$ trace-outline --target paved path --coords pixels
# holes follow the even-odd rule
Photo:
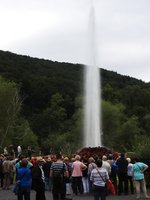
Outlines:
[[[0,200],[17,200],[16,194],[15,196],[11,189],[9,190],[4,190],[0,189]],[[116,196],[109,196],[108,195],[107,200],[135,200],[136,198],[136,196],[134,195],[129,195],[123,196],[125,195],[120,196],[114,195]],[[77,196],[73,196],[73,200],[93,200],[93,197],[88,195],[82,195]],[[52,200],[52,196],[51,192],[46,192],[46,200]],[[35,200],[35,193],[33,190],[31,193],[31,200]],[[140,198],[143,200],[144,200],[144,198]]]

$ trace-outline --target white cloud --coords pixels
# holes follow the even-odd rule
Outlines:
[[[43,0],[1,0],[0,5],[0,22],[1,26],[0,37],[0,49],[4,50],[8,50],[19,54],[23,54],[53,60],[68,62],[89,64],[90,60],[90,47],[88,43],[90,39],[89,36],[89,29],[88,25],[92,0]],[[150,0],[93,0],[95,7],[96,46],[97,52],[96,56],[97,65],[104,68],[109,69],[147,81],[149,81],[149,70],[150,62],[149,58],[150,46],[150,14],[149,10],[150,4]]]

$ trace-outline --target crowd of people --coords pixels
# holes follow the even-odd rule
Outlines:
[[[106,181],[111,180],[114,186],[116,195],[125,195],[132,194],[136,193],[136,198],[140,199],[142,191],[145,198],[149,199],[150,198],[147,194],[146,183],[145,184],[144,172],[149,166],[139,161],[138,158],[131,159],[126,157],[124,153],[118,154],[118,157],[112,155],[112,154],[97,156],[93,156],[88,157],[83,155],[76,154],[69,158],[67,156],[63,156],[61,153],[53,154],[45,156],[31,157],[33,156],[25,157],[22,155],[19,146],[19,153],[16,159],[12,155],[8,155],[0,154],[0,178],[1,186],[3,190],[9,190],[14,184],[19,182],[19,190],[17,194],[17,199],[20,200],[30,200],[30,193],[32,188],[36,193],[35,200],[46,200],[45,193],[46,190],[52,192],[53,200],[59,200],[71,199],[72,195],[82,195],[86,194],[94,196],[94,200],[105,200],[108,194],[110,195],[106,188]]]

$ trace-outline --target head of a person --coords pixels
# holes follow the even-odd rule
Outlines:
[[[130,162],[131,164],[131,158],[127,157],[129,158],[126,158],[129,164]]]
[[[113,155],[111,154],[108,155],[108,160],[112,160],[113,159]]]
[[[25,158],[25,156],[23,155],[19,155],[18,159],[21,161],[21,160]]]
[[[98,168],[102,167],[102,160],[101,159],[97,159],[96,162],[97,167],[100,167]]]
[[[120,155],[121,158],[124,158],[125,156],[124,152],[123,154],[122,152]]]
[[[23,158],[20,163],[20,166],[23,167],[27,167],[28,161],[26,158]]]
[[[59,160],[63,159],[62,158],[62,155],[59,153],[56,154],[56,159]]]
[[[46,161],[47,162],[51,162],[52,161],[50,157],[48,157]]]
[[[78,159],[78,162],[81,158],[80,155],[76,155],[75,158],[76,162]]]
[[[38,157],[37,159],[37,163],[38,165],[42,165],[46,162],[45,161],[42,157]]]
[[[64,162],[68,162],[69,160],[69,158],[68,157],[64,157]]]
[[[103,155],[102,158],[103,161],[107,161],[107,156],[105,155]]]
[[[89,158],[89,163],[95,162],[94,158],[92,157]]]

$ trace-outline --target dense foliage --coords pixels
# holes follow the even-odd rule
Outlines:
[[[34,144],[27,140],[24,140],[23,146],[31,145],[32,146],[40,146],[43,151],[47,152],[51,149],[55,149],[60,148],[69,153],[81,147],[82,141],[83,119],[83,106],[82,104],[84,96],[83,91],[83,78],[84,66],[78,64],[62,63],[41,59],[18,55],[8,52],[0,51],[0,75],[5,78],[5,84],[14,88],[14,92],[10,89],[14,95],[18,92],[19,103],[17,112],[15,114],[16,118],[15,123],[20,123],[22,128],[18,131],[11,127],[8,134],[2,125],[3,123],[0,124],[1,136],[2,134],[1,148],[10,143],[14,143],[15,134],[21,134],[23,137],[26,130],[28,130]],[[103,144],[120,151],[139,151],[143,154],[142,146],[145,144],[147,149],[150,149],[146,139],[150,136],[150,84],[130,77],[121,75],[114,72],[101,69],[102,95],[102,120]],[[3,86],[1,81],[0,83],[0,98],[6,98],[3,96],[5,92],[1,92]],[[0,100],[1,108],[6,100]],[[13,101],[9,98],[8,106]],[[5,114],[4,110],[1,114],[2,118]],[[15,144],[19,143],[21,141],[15,141]],[[15,122],[12,119],[10,123]]]

